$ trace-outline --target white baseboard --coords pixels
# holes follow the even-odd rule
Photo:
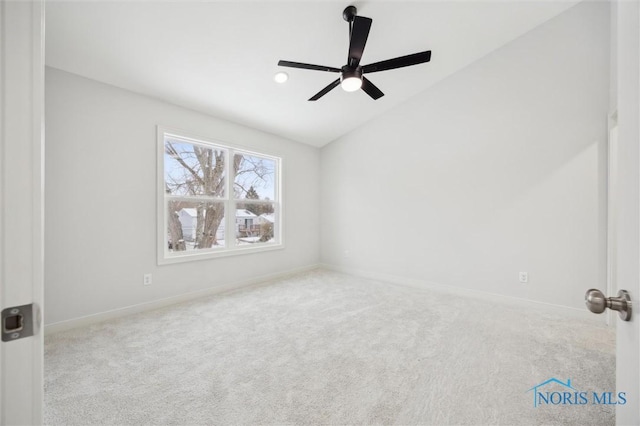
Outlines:
[[[45,325],[44,330],[45,335],[60,332],[138,313],[157,309],[207,296],[266,284],[273,279],[281,279],[301,273],[321,268],[354,276],[371,279],[401,286],[424,290],[444,292],[449,294],[475,298],[488,301],[532,308],[555,313],[582,320],[605,324],[606,320],[606,315],[596,315],[582,309],[491,293],[473,289],[455,287],[425,280],[416,279],[393,275],[361,270],[353,268],[329,264],[314,264],[303,267],[276,273],[258,276],[248,280],[234,282],[223,285],[178,295],[153,301]]]
[[[324,263],[319,266],[325,269],[350,275],[389,283],[391,284],[425,290],[443,292],[448,294],[474,298],[514,306],[521,306],[562,315],[568,317],[601,324],[607,324],[607,319],[606,315],[597,315],[590,312],[586,308],[582,309],[561,305],[558,305],[527,299],[491,293],[479,290],[451,286],[430,281],[405,277],[394,275],[361,270],[354,268]]]
[[[234,282],[201,290],[186,293],[170,297],[125,307],[86,316],[44,325],[44,331],[45,335],[82,327],[142,312],[149,311],[207,296],[265,284],[275,279],[282,279],[290,276],[320,268],[320,264],[314,264],[303,267],[276,273],[262,275],[246,280]]]

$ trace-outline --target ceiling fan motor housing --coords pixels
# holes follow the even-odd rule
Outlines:
[[[347,65],[346,65],[341,68],[341,81],[343,81],[348,78],[357,78],[361,80],[362,80],[362,74],[363,76],[362,67],[360,66],[354,68]]]

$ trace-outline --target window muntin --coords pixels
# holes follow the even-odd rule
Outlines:
[[[182,136],[159,129],[159,142],[162,153],[159,157],[159,171],[162,203],[159,230],[163,248],[158,250],[158,263],[166,263],[258,251],[282,246],[280,215],[281,207],[280,172],[281,162],[280,158],[190,137]]]

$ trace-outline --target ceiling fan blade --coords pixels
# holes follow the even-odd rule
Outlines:
[[[289,67],[304,69],[321,71],[332,72],[342,72],[339,68],[317,65],[303,63],[281,60],[278,62],[278,66],[282,66]]]
[[[429,62],[431,58],[431,50],[417,53],[369,64],[362,67],[363,73],[370,73],[410,66],[422,63]]]
[[[309,99],[309,101],[315,101],[319,99],[340,84],[340,80],[339,78],[334,81],[324,88],[319,92]]]
[[[348,65],[355,68],[359,65],[366,43],[372,23],[372,19],[359,16],[355,16],[351,33],[349,50],[348,61]]]
[[[384,96],[384,93],[376,86],[369,80],[364,77],[362,77],[362,90],[375,100],[379,99],[380,97]]]

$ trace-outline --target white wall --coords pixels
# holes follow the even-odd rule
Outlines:
[[[609,100],[609,11],[607,3],[585,3],[574,7],[380,117],[321,149],[321,258],[323,263],[350,270],[455,286],[583,309],[583,294],[589,288],[606,286],[606,143]],[[518,283],[518,271],[529,272],[529,284]]]
[[[228,286],[255,278],[316,264],[319,259],[319,150],[67,73],[56,69],[46,68],[46,161],[45,322],[49,324],[214,287]],[[267,252],[163,266],[156,265],[156,125],[162,125],[283,157],[285,212],[285,249]],[[153,273],[153,284],[146,287],[142,285],[143,273]]]

